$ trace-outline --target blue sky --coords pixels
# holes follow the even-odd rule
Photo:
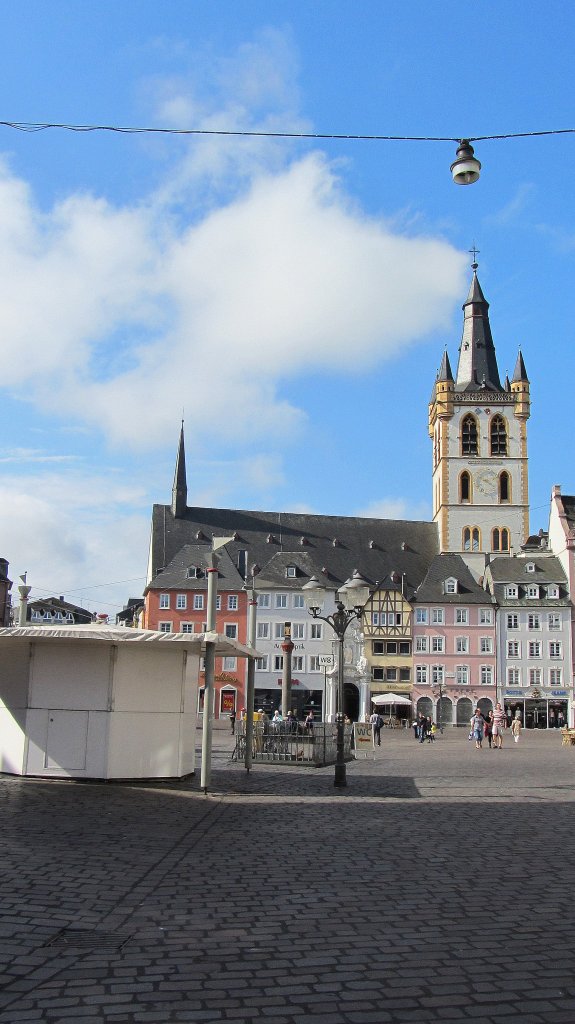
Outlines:
[[[532,530],[546,526],[552,484],[574,493],[571,398],[574,363],[571,298],[575,236],[572,173],[575,135],[476,143],[482,178],[468,189],[452,185],[449,169],[457,147],[451,142],[320,141],[16,131],[0,129],[0,331],[3,428],[0,446],[0,554],[9,559],[12,578],[27,570],[34,597],[53,592],[110,615],[143,589],[152,503],[169,501],[180,420],[185,416],[190,504],[422,519],[431,516],[431,450],[427,432],[427,404],[445,345],[455,368],[473,244],[479,249],[479,277],[487,298],[501,375],[512,372],[520,344],[533,389],[529,439]],[[2,3],[3,51],[0,66],[0,120],[181,128],[463,137],[575,127],[571,46],[575,8],[561,1],[464,4],[459,0],[313,0],[102,0]]]

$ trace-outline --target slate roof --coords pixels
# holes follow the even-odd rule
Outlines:
[[[564,495],[560,495],[560,499],[568,522],[571,526],[575,525],[575,496]]]
[[[494,600],[475,579],[460,555],[452,553],[444,553],[434,558],[425,577],[417,591],[415,597],[415,604],[432,603],[445,603],[458,605],[481,604],[493,604]],[[447,594],[444,588],[445,580],[455,578],[458,582],[458,592],[454,594]]]
[[[227,509],[187,508],[182,516],[174,517],[170,505],[155,505],[152,512],[151,582],[147,588],[164,589],[183,586],[186,570],[195,551],[199,555],[208,550],[213,536],[231,536],[219,565],[234,590],[241,585],[230,567],[240,567],[243,557],[248,574],[254,565],[259,566],[261,583],[286,587],[291,583],[299,588],[314,573],[324,573],[326,584],[336,589],[357,569],[370,583],[386,585],[392,572],[405,573],[405,592],[408,597],[421,582],[438,550],[437,528],[433,523],[396,520]],[[285,576],[286,564],[296,564],[302,575],[291,582]],[[190,589],[205,585],[205,581],[186,580]]]
[[[488,313],[489,304],[485,299],[475,271],[464,307],[464,322],[456,378],[456,392],[475,391],[480,387],[489,391],[502,392]]]
[[[531,556],[523,558],[499,557],[490,562],[486,570],[486,578],[492,582],[497,602],[502,605],[516,605],[518,600],[525,601],[531,600],[534,605],[563,606],[570,604],[567,580],[559,559],[550,555],[548,556]],[[559,598],[548,598],[543,590],[539,597],[530,599],[526,596],[527,587],[531,584],[545,586],[556,583],[559,587]],[[509,583],[517,584],[519,589],[519,598],[506,598],[505,585]],[[526,566],[530,563],[535,566],[534,571],[527,571]]]

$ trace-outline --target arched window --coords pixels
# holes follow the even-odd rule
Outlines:
[[[499,474],[499,503],[508,503],[510,500],[510,480],[509,475],[505,470]]]
[[[510,546],[509,531],[507,528],[494,528],[492,532],[492,550],[505,552],[509,551]]]
[[[463,531],[463,551],[480,551],[480,530],[476,527],[466,527]]]
[[[460,502],[465,503],[469,503],[471,500],[471,479],[470,475],[466,470],[460,475]]]
[[[490,434],[490,447],[491,455],[507,455],[507,435],[505,423],[503,419],[500,415],[495,415],[491,421]]]
[[[478,441],[477,424],[475,418],[470,414],[463,417],[461,429],[461,449],[462,455],[478,455]]]

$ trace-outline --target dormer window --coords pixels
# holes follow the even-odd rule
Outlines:
[[[535,564],[532,562],[528,562],[525,568],[526,572],[532,573],[535,572]]]
[[[444,581],[444,592],[447,594],[456,594],[458,591],[458,582],[456,578],[449,578]]]
[[[518,597],[518,587],[515,585],[507,585],[505,589],[505,597],[514,599]]]
[[[559,596],[559,587],[555,584],[550,584],[547,589],[547,597],[557,599]]]
[[[535,585],[529,585],[527,588],[527,599],[539,599],[539,586]]]
[[[288,565],[286,568],[286,577],[291,579],[296,578],[297,574],[297,567],[293,565]]]
[[[186,575],[188,579],[203,579],[205,574],[203,568],[196,566],[192,566],[187,569]]]

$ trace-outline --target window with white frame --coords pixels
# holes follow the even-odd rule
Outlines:
[[[535,564],[532,562],[527,562],[525,568],[526,572],[533,573],[535,572]]]
[[[159,605],[160,609],[168,609],[170,606],[170,597],[169,593],[160,593]]]
[[[186,571],[186,577],[189,579],[197,579],[204,578],[205,573],[203,569],[195,566],[190,566]]]
[[[466,636],[460,636],[456,638],[456,653],[468,653],[469,647],[469,638]]]
[[[550,598],[555,599],[559,597],[559,588],[556,584],[552,584],[547,587],[547,597]]]
[[[521,671],[519,668],[509,667],[507,670],[507,686],[521,686]]]
[[[257,602],[258,608],[270,608],[271,604],[271,595],[268,593],[259,593],[257,596]]]
[[[420,685],[427,685],[428,679],[428,665],[416,665],[416,683]]]
[[[283,655],[274,655],[274,671],[283,671]]]
[[[491,637],[480,637],[480,654],[489,654],[493,653],[493,641]]]
[[[221,610],[221,595],[218,594],[216,597],[216,610],[219,611]]]
[[[548,629],[551,631],[560,631],[562,627],[561,618],[560,614],[556,613],[548,613]]]
[[[302,673],[304,670],[304,656],[300,655],[292,655],[292,669],[293,671]]]
[[[479,625],[491,625],[493,622],[493,609],[489,608],[480,608],[479,613]]]
[[[507,658],[519,658],[521,655],[521,646],[519,641],[512,640],[507,642]]]
[[[455,676],[457,685],[469,685],[469,666],[465,665],[456,665],[456,672]]]
[[[493,681],[493,670],[492,666],[488,665],[481,665],[480,668],[480,679],[482,685],[492,685]]]
[[[557,687],[562,685],[562,668],[551,668],[549,671],[549,685]]]
[[[227,672],[236,671],[237,667],[237,657],[225,656],[223,659],[223,670]]]
[[[321,640],[323,637],[323,623],[312,622],[310,625],[310,639],[315,640]]]
[[[541,618],[539,613],[533,613],[528,615],[528,630],[541,630]]]
[[[433,624],[444,624],[444,608],[432,608],[432,616],[431,620]]]
[[[187,607],[187,594],[177,594],[176,601],[176,610],[185,610]]]
[[[385,671],[386,681],[391,682],[397,682],[397,667],[387,667]]]
[[[288,565],[286,568],[286,577],[289,578],[296,578],[297,574],[297,567],[293,565]]]
[[[235,594],[229,594],[227,598],[227,606],[228,610],[232,611],[236,611],[238,608],[238,596]]]
[[[303,594],[294,594],[293,596],[292,603],[294,608],[305,608],[305,603]]]
[[[194,594],[193,604],[194,610],[202,610],[204,607],[204,594]]]
[[[309,672],[320,672],[321,668],[319,660],[319,656],[313,655],[309,657]]]
[[[225,635],[227,638],[237,640],[238,632],[238,627],[237,623],[226,623],[224,627]]]
[[[528,658],[541,658],[541,641],[530,641],[528,644]]]
[[[443,653],[445,648],[445,642],[444,637],[440,636],[433,636],[431,649],[433,653]]]
[[[505,588],[505,597],[511,599],[518,598],[518,587],[515,585],[507,585]]]
[[[469,613],[467,608],[456,608],[455,615],[455,620],[456,624],[468,624],[469,618]]]
[[[195,624],[191,622],[182,622],[180,625],[180,632],[189,634],[194,633],[195,629]]]
[[[428,621],[428,608],[420,608],[419,606],[416,610],[416,623],[421,624],[426,624]]]
[[[172,633],[172,622],[168,621],[162,621],[158,623],[158,630],[163,633]]]
[[[377,612],[372,612],[371,617],[371,622],[373,626],[379,626],[380,620],[379,613]]]
[[[444,680],[444,665],[432,665],[432,684],[435,685],[443,684]]]
[[[444,592],[451,595],[456,594],[458,590],[457,584],[457,580],[454,578],[450,578],[444,581]]]
[[[276,622],[274,625],[274,638],[277,640],[283,640],[285,637],[285,624],[282,622]]]
[[[263,640],[268,640],[270,637],[270,623],[266,621],[261,621],[256,623],[256,639]]]
[[[305,639],[305,623],[301,622],[292,623],[292,640],[301,640]]]
[[[507,628],[514,630],[518,629],[519,627],[518,615],[515,613],[507,613]]]
[[[277,593],[275,596],[275,607],[279,609],[287,608],[288,604],[288,595],[283,593]]]
[[[372,666],[372,680],[376,682],[383,682],[385,677],[384,668],[376,666]]]
[[[255,667],[257,671],[263,671],[268,672],[268,666],[269,656],[266,654],[256,659]]]
[[[529,668],[529,678],[530,686],[541,686],[542,680],[542,670],[539,668]]]
[[[562,643],[555,641],[549,643],[549,657],[552,659],[562,659]]]
[[[428,638],[425,636],[417,636],[416,639],[416,652],[423,653],[428,651]]]
[[[539,586],[535,585],[529,585],[527,588],[527,597],[530,599],[539,599]]]

